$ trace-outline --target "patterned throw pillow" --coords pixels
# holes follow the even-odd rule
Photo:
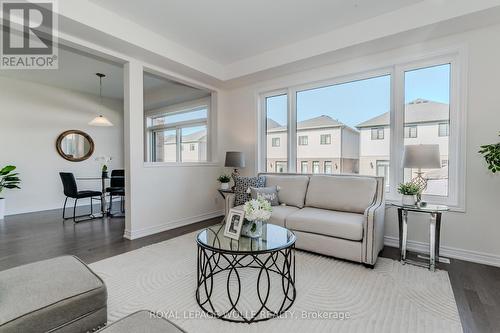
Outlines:
[[[272,205],[270,206],[278,206],[279,204],[278,195],[278,191],[277,186],[270,186],[272,187],[253,188],[252,186],[251,191],[251,198],[254,199],[261,197],[266,200]]]
[[[265,177],[252,177],[234,176],[235,186],[234,190],[235,196],[235,206],[241,205],[250,200],[250,194],[246,191],[252,187],[257,188],[264,187],[265,183]]]

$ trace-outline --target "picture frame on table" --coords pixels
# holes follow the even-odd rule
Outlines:
[[[235,240],[239,240],[244,219],[244,215],[245,215],[243,210],[231,208],[226,219],[224,232],[224,236]]]

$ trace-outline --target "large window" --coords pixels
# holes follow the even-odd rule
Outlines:
[[[351,173],[384,177],[388,199],[398,200],[397,185],[402,182],[412,180],[420,170],[402,169],[402,156],[405,145],[439,144],[442,168],[421,170],[428,184],[424,194],[424,200],[463,208],[463,167],[464,144],[458,130],[465,119],[462,100],[458,98],[463,81],[458,75],[458,64],[463,60],[458,53],[449,57],[391,66],[373,75],[357,76],[352,79],[335,80],[287,88],[271,96],[263,96],[265,118],[283,133],[282,141],[288,142],[279,159],[283,164],[281,168],[270,167],[270,152],[266,151],[265,159],[261,150],[260,171],[267,164],[267,171],[278,172],[286,168],[286,172],[305,172],[334,174]],[[278,98],[282,101],[277,108],[270,109],[269,98]]]
[[[296,124],[298,138],[297,159],[313,161],[312,173],[359,173],[371,175],[376,175],[374,163],[381,154],[388,160],[390,153],[389,133],[384,137],[384,131],[389,119],[391,78],[388,74],[383,76],[307,89],[301,89],[296,92]],[[308,145],[304,146],[301,142],[301,137],[309,137]],[[370,140],[375,134],[376,144],[365,142],[366,138]]]
[[[187,109],[170,111],[168,113],[151,116],[147,118],[147,130],[150,143],[150,162],[207,162],[208,109],[208,105],[198,105]]]
[[[287,122],[288,118],[287,111],[287,97],[286,93],[281,95],[269,96],[265,97],[265,102],[266,150],[266,172],[275,172],[280,173],[287,172],[288,168],[287,164],[288,154],[287,144],[288,136]]]
[[[451,64],[443,64],[443,65],[419,68],[410,70],[404,72],[405,90],[405,101],[404,118],[405,128],[418,124],[420,136],[410,137],[405,136],[404,145],[427,144],[438,144],[441,160],[448,159],[449,153],[449,143],[447,126],[442,126],[448,124],[450,117],[450,88]],[[441,196],[448,196],[448,165],[438,169],[422,169],[423,176],[427,181],[427,187],[423,193],[427,194]],[[417,176],[418,169],[404,169],[404,175],[405,181],[409,181]]]

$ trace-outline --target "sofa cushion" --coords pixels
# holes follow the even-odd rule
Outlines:
[[[272,205],[270,206],[277,206],[279,205],[278,194],[277,186],[272,186],[268,187],[264,187],[258,188],[251,187],[251,198],[254,199],[261,197],[266,200]]]
[[[136,333],[140,332],[149,333],[181,333],[185,331],[169,321],[146,310],[142,310],[129,315],[98,331],[100,333]]]
[[[106,288],[102,280],[77,258],[70,256],[65,256],[37,262],[17,267],[0,272],[0,332],[45,332],[80,319],[99,311],[105,315],[96,319],[96,323],[90,327],[81,327],[82,331],[90,330],[95,327],[106,322],[106,313],[107,295]]]
[[[235,184],[234,191],[235,197],[235,201],[234,206],[238,206],[243,204],[251,198],[250,196],[249,189],[252,187],[256,188],[259,187],[264,187],[265,181],[265,177],[250,177],[237,176],[233,177]]]
[[[269,223],[281,226],[285,226],[285,221],[288,216],[293,213],[300,210],[299,209],[299,208],[292,206],[281,205],[279,206],[273,206],[272,209],[273,209],[270,220],[268,221]],[[234,209],[244,210],[244,205],[242,205],[234,207]]]
[[[337,176],[313,175],[310,180],[307,192],[306,201],[306,206],[311,207],[347,212],[362,213],[372,204],[375,197],[377,184],[376,179],[370,177],[350,176]]]
[[[269,223],[270,223],[284,227],[286,218],[291,214],[299,210],[299,208],[292,206],[274,206],[273,209],[271,217],[269,221]]]
[[[266,186],[278,186],[278,197],[280,203],[300,208],[304,207],[304,202],[308,184],[309,180],[309,176],[297,175],[266,175]]]
[[[286,227],[292,230],[300,231],[324,235],[356,241],[362,240],[363,236],[363,231],[364,215],[362,214],[334,211],[308,207],[306,207],[291,214],[286,217]]]

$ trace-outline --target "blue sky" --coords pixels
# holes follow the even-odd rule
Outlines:
[[[313,118],[322,115],[327,115],[352,127],[362,122],[388,111],[390,107],[390,91],[391,79],[389,75],[374,78],[303,91],[297,93],[297,121]],[[449,103],[449,90],[450,64],[437,66],[406,72],[405,77],[405,102],[407,103],[418,98],[422,98],[443,103]],[[283,125],[286,121],[286,95],[267,98],[268,117]]]

